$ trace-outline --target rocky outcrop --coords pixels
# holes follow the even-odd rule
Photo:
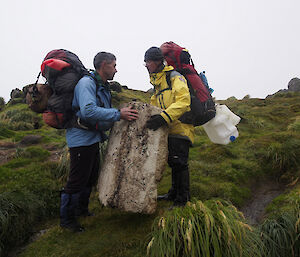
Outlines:
[[[300,92],[300,79],[298,78],[293,78],[293,80],[292,78],[288,84],[288,90],[294,92]]]
[[[116,81],[111,81],[110,83],[109,81],[110,87],[111,90],[120,93],[118,92],[122,92],[122,88],[121,84]]]
[[[295,77],[296,78],[291,79],[288,84],[288,89],[282,89],[271,95],[269,95],[265,98],[273,97],[275,95],[281,94],[285,94],[291,92],[300,92],[300,79]]]
[[[106,206],[115,207],[126,211],[138,213],[145,213],[149,214],[155,212],[156,207],[157,189],[157,184],[160,180],[166,164],[168,151],[167,146],[167,128],[161,128],[156,131],[150,130],[146,128],[146,121],[153,115],[161,112],[161,109],[144,103],[136,102],[131,102],[130,105],[139,111],[139,119],[132,122],[124,121],[116,122],[110,134],[107,152],[100,174],[98,184],[99,196],[100,202]]]
[[[24,98],[24,94],[20,89],[16,88],[12,90],[10,94],[11,99],[18,98]]]
[[[154,94],[154,88],[150,88],[150,89],[146,91],[147,93]]]

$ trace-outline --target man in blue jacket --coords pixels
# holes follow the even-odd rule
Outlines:
[[[84,123],[97,128],[94,130],[81,129],[76,127],[67,129],[66,139],[70,154],[70,174],[66,185],[61,194],[60,217],[60,226],[71,230],[75,232],[80,232],[85,229],[77,222],[76,216],[88,216],[92,215],[88,210],[89,198],[91,193],[92,187],[96,184],[98,175],[100,158],[99,153],[99,143],[103,142],[106,138],[104,131],[109,130],[113,125],[113,123],[122,119],[129,121],[134,120],[138,118],[138,111],[128,108],[116,109],[111,107],[111,97],[108,80],[112,80],[116,72],[116,58],[113,54],[105,52],[100,52],[95,56],[94,61],[95,72],[88,76],[81,78],[75,88],[72,106],[77,115]]]

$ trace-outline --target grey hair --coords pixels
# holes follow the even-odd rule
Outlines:
[[[114,56],[112,53],[104,52],[99,52],[94,58],[94,59],[93,63],[96,70],[100,68],[102,63],[105,61],[108,63],[110,63],[116,60],[115,54]]]

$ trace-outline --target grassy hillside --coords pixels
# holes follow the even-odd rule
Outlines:
[[[147,248],[150,256],[163,256],[161,252],[170,252],[170,256],[196,256],[200,251],[203,256],[222,256],[217,253],[222,251],[224,256],[238,256],[239,249],[245,249],[241,256],[299,256],[299,244],[294,233],[299,232],[299,211],[300,187],[297,180],[300,172],[300,95],[288,93],[265,99],[256,99],[246,98],[242,100],[231,98],[226,101],[219,101],[220,104],[226,104],[231,110],[242,118],[238,128],[240,135],[236,141],[225,146],[212,144],[201,127],[197,127],[195,145],[191,148],[189,162],[191,177],[191,186],[192,204],[181,210],[167,210],[171,203],[159,203],[156,213],[152,215],[132,214],[113,209],[100,207],[95,191],[92,197],[91,206],[96,215],[81,220],[87,231],[78,235],[59,229],[58,222],[59,190],[65,181],[67,169],[66,158],[58,158],[66,155],[64,132],[52,129],[44,125],[40,115],[33,114],[23,103],[9,104],[0,112],[0,157],[10,151],[10,158],[1,158],[0,175],[0,255],[7,255],[7,249],[17,249],[35,233],[42,231],[37,239],[26,247],[18,256],[146,256]],[[260,226],[250,227],[235,207],[242,208],[256,192],[258,183],[262,181],[276,181],[290,186],[285,187],[283,194],[276,198],[267,208],[267,216]],[[148,102],[150,95],[140,91],[124,90],[120,93],[113,92],[114,106],[132,99]],[[169,189],[171,180],[170,168],[167,168],[158,188],[158,193],[164,193]],[[200,233],[205,233],[207,240],[202,243],[208,245],[206,251],[199,249]],[[29,135],[39,135],[40,139],[30,144],[24,144]],[[281,240],[274,239],[272,233]]]

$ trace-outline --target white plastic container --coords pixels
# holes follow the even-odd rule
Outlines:
[[[234,141],[238,136],[239,135],[236,126],[240,121],[240,117],[236,115],[232,112],[229,109],[226,105],[216,105],[216,116],[211,120],[204,124],[203,127],[209,138],[213,143],[226,145],[227,144]]]

